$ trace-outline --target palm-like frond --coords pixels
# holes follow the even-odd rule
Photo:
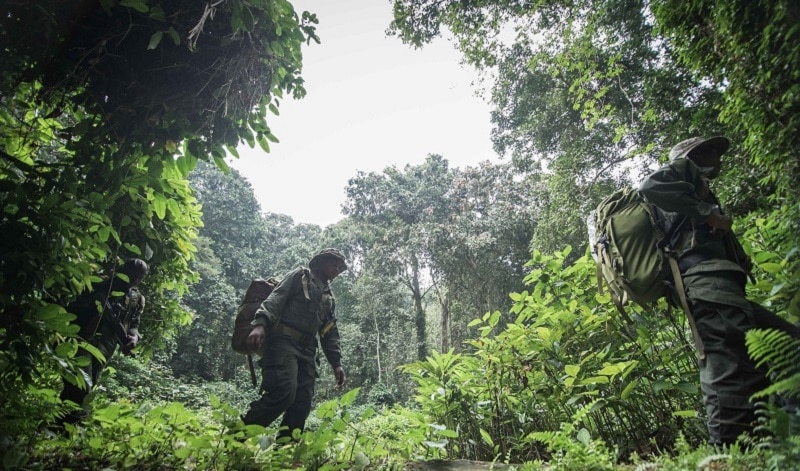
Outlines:
[[[800,353],[800,339],[795,338],[784,332],[773,329],[753,329],[746,334],[746,344],[749,353],[757,363],[758,367],[766,364],[773,379],[773,385],[757,393],[753,397],[764,397],[774,393],[795,397],[800,397]]]

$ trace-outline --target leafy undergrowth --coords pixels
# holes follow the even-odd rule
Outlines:
[[[361,469],[403,469],[410,463],[459,459],[446,455],[445,444],[458,433],[427,421],[423,413],[399,406],[376,413],[373,408],[353,405],[359,389],[344,394],[340,399],[323,403],[308,423],[310,429],[287,443],[275,442],[276,429],[243,425],[239,418],[239,411],[215,398],[210,399],[211,407],[192,410],[177,402],[138,405],[122,401],[96,408],[88,419],[76,426],[67,424],[63,430],[42,432],[31,447],[10,447],[3,458],[4,469],[48,469],[255,470],[301,469],[316,470]],[[723,450],[706,447],[692,448],[686,441],[679,439],[671,456],[632,457],[631,463],[618,463],[616,451],[608,447],[600,440],[591,440],[587,431],[570,424],[563,424],[559,431],[538,433],[530,438],[545,443],[550,454],[550,460],[521,463],[485,463],[484,469],[553,470],[735,470],[740,471],[800,469],[800,444],[797,440],[750,446],[749,450],[736,446]]]

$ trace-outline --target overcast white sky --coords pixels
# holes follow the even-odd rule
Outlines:
[[[271,153],[265,153],[259,148],[240,147],[240,158],[229,162],[250,181],[264,211],[291,215],[296,223],[312,223],[325,227],[343,218],[340,212],[348,179],[354,177],[358,170],[379,172],[387,167],[421,163],[430,153],[441,154],[454,167],[463,167],[498,158],[491,148],[489,106],[476,96],[472,82],[477,76],[471,67],[459,65],[460,56],[452,44],[442,39],[417,51],[384,34],[391,19],[390,0],[292,0],[297,11],[309,10],[319,16],[318,34],[322,43],[304,47],[303,76],[306,82],[307,96],[301,100],[286,99],[280,106],[280,116],[271,116],[269,126],[280,142],[271,144]]]

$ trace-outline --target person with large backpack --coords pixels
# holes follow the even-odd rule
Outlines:
[[[328,362],[333,370],[337,388],[344,386],[346,378],[341,359],[340,339],[335,316],[335,301],[329,283],[348,268],[344,255],[336,249],[323,249],[310,260],[308,268],[301,266],[286,274],[274,288],[255,314],[254,327],[247,337],[248,350],[258,352],[262,355],[258,363],[262,369],[261,397],[251,403],[249,409],[243,417],[244,424],[256,424],[268,427],[278,416],[283,415],[279,437],[291,437],[294,429],[302,431],[311,408],[316,376],[316,351],[319,343]]]
[[[706,408],[709,443],[717,445],[733,444],[743,432],[752,431],[756,413],[749,397],[770,385],[770,381],[764,368],[757,367],[747,354],[745,343],[745,333],[752,328],[776,329],[786,332],[795,338],[800,338],[800,327],[793,325],[760,305],[747,299],[745,289],[747,280],[751,275],[751,262],[733,233],[731,217],[723,212],[708,183],[720,174],[722,154],[729,149],[729,140],[724,137],[694,137],[676,144],[669,153],[670,162],[647,177],[639,189],[641,195],[664,213],[664,233],[669,235],[666,242],[676,255],[682,283],[674,284],[683,287],[700,341],[700,382]]]

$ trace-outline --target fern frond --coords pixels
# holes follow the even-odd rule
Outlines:
[[[749,353],[757,362],[757,366],[768,365],[771,374],[776,374],[778,378],[783,378],[800,372],[800,365],[797,361],[800,357],[800,339],[794,338],[785,332],[773,329],[752,329],[746,333],[746,344]]]
[[[752,329],[746,335],[746,344],[749,353],[758,366],[766,365],[774,383],[767,388],[754,394],[755,398],[765,397],[771,394],[780,394],[792,397],[800,397],[800,365],[798,361],[800,357],[800,339],[794,338],[785,332],[773,329]]]

